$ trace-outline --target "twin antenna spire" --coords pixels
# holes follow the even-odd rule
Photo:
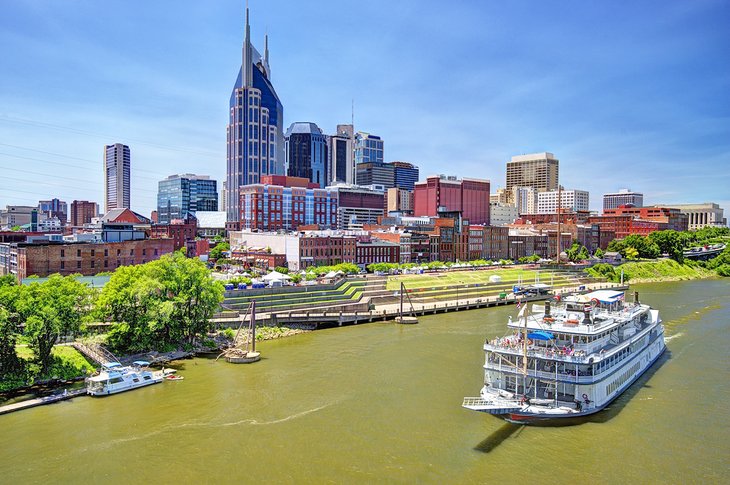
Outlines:
[[[245,20],[245,36],[242,51],[242,66],[241,87],[244,88],[251,87],[253,83],[253,48],[251,44],[248,1],[246,1]],[[265,45],[263,61],[264,69],[267,77],[270,77],[268,41],[268,32],[265,35]]]

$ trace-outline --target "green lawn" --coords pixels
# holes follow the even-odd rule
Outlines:
[[[502,285],[506,283],[517,282],[521,276],[523,284],[530,284],[535,283],[535,277],[539,273],[540,282],[550,284],[554,273],[550,271],[540,271],[521,269],[491,269],[487,270],[465,271],[457,271],[438,273],[428,273],[417,275],[404,275],[390,276],[386,285],[387,290],[398,290],[402,281],[408,289],[432,288],[459,285],[490,284],[489,277],[496,274],[501,277],[501,282],[492,284]],[[565,275],[555,275],[555,279],[564,279]]]

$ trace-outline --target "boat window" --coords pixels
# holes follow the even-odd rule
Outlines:
[[[144,380],[150,380],[151,378],[151,376],[144,376]]]
[[[139,379],[138,378],[134,378],[133,381],[133,382],[137,383],[135,382],[139,382]]]
[[[123,382],[123,378],[119,377],[116,377],[109,380],[110,384],[114,384],[118,383]]]

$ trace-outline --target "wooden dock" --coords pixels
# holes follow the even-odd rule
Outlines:
[[[71,399],[75,397],[81,397],[86,395],[86,388],[76,389],[65,393],[53,395],[28,400],[2,406],[0,406],[0,415],[6,414],[17,411],[43,405],[50,404],[61,401]]]

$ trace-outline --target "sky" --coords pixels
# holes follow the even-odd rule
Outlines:
[[[560,160],[560,183],[567,189],[589,190],[592,209],[600,211],[602,194],[628,188],[643,193],[645,204],[717,202],[730,213],[730,1],[716,0],[613,1],[451,1],[409,0],[368,2],[249,0],[253,44],[262,52],[264,35],[268,32],[272,81],[284,107],[284,128],[295,121],[312,121],[330,135],[339,123],[349,123],[354,112],[355,128],[384,138],[386,161],[405,160],[420,166],[421,178],[434,174],[490,179],[493,192],[505,184],[505,164],[514,155],[550,151]],[[241,62],[245,1],[141,0],[4,0],[0,22],[0,204],[34,205],[44,199],[103,201],[103,146],[112,143],[129,144],[132,158],[132,209],[147,216],[156,206],[157,181],[176,173],[197,173],[224,181],[228,101]]]

